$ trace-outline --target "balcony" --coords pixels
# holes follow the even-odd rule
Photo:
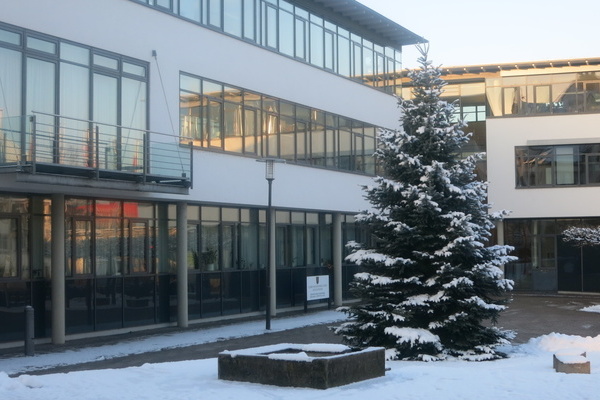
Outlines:
[[[192,146],[182,146],[179,136],[170,135],[44,113],[35,113],[29,116],[0,118],[0,173],[17,173],[17,181],[47,184],[82,185],[100,188],[183,194],[187,194],[192,184]]]

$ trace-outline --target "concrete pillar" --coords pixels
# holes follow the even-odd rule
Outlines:
[[[183,202],[177,203],[176,222],[177,254],[176,252],[177,276],[178,320],[178,326],[184,328],[188,326],[188,277],[187,254],[187,244],[188,240],[187,229],[187,203]]]
[[[342,229],[342,215],[336,212],[333,216],[333,233],[332,238],[333,246],[332,250],[333,260],[333,288],[334,296],[333,301],[335,306],[338,307],[342,305],[342,260],[343,256]]]
[[[51,233],[52,237],[51,252],[51,290],[52,312],[52,344],[65,344],[65,309],[66,305],[65,300],[65,205],[65,199],[63,194],[52,194],[51,213]]]
[[[276,316],[276,305],[277,301],[276,290],[276,225],[275,210],[271,210],[270,221],[270,227],[267,229],[271,229],[272,234],[270,238],[270,252],[268,261],[270,266],[269,270],[270,290],[270,308],[272,317]]]
[[[504,235],[504,221],[497,221],[496,224],[497,240],[497,244],[499,245],[503,245],[505,244]],[[501,268],[503,272],[504,274],[505,272],[504,265],[502,265]]]

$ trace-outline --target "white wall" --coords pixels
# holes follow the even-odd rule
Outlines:
[[[394,98],[360,84],[226,36],[127,0],[22,0],[11,2],[3,0],[0,21],[150,62],[150,130],[178,134],[179,86],[180,71],[220,81],[380,126],[397,127],[399,115]],[[366,207],[359,185],[370,182],[367,177],[358,175],[290,165],[277,165],[274,200],[279,206],[329,210],[355,211]],[[266,204],[266,184],[263,165],[249,158],[196,150],[194,157],[194,187],[189,196],[189,200],[223,202],[235,204]],[[151,55],[154,49],[157,53],[156,61]]]
[[[490,181],[489,198],[494,210],[503,209],[511,211],[509,218],[579,217],[600,216],[600,187],[557,187],[533,189],[515,189],[515,146],[549,144],[571,144],[596,143],[600,142],[600,114],[579,115],[509,118],[496,118],[487,120],[488,181]]]

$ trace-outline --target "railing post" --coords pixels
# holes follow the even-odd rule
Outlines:
[[[31,127],[30,137],[31,143],[31,167],[32,169],[30,173],[35,174],[36,170],[36,138],[37,134],[36,129],[36,116],[34,115],[30,117]],[[27,141],[25,135],[25,155],[24,160],[27,161],[27,147],[26,145]],[[24,133],[26,136],[25,132]]]
[[[148,137],[148,132],[144,132],[143,139],[143,173],[144,182],[146,182],[147,176],[147,174],[151,172],[150,169],[150,141]]]
[[[33,306],[26,306],[24,311],[25,321],[25,329],[24,348],[24,352],[26,356],[33,356],[35,352],[34,349],[34,311]]]
[[[96,157],[95,163],[96,175],[96,179],[99,179],[100,159],[100,155],[99,134],[99,126],[95,125],[94,131],[95,135],[95,159]]]
[[[189,142],[190,150],[190,157],[189,161],[190,173],[189,182],[190,188],[193,188],[193,153],[194,155],[193,148],[193,141],[191,141]]]

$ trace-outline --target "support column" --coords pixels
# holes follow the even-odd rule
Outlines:
[[[268,261],[270,266],[268,270],[269,275],[270,289],[270,303],[271,317],[276,316],[276,275],[276,230],[275,211],[271,209],[270,214],[269,222],[270,226],[268,228],[272,233],[270,236],[270,246],[269,259]]]
[[[65,204],[65,198],[63,194],[54,194],[52,197],[51,210],[52,214],[51,219],[51,230],[52,240],[51,249],[52,253],[51,258],[51,290],[52,312],[52,344],[65,344],[65,309],[66,305],[65,300]]]
[[[497,221],[496,223],[497,243],[499,245],[503,245],[505,244],[504,235],[504,221]],[[503,264],[500,268],[501,268],[504,274],[505,274],[505,269]]]
[[[342,231],[342,215],[336,212],[333,216],[333,235],[332,239],[333,245],[332,251],[333,259],[333,286],[334,296],[333,300],[336,307],[342,306],[342,258],[343,254]]]
[[[188,241],[187,228],[187,202],[177,202],[176,222],[177,254],[176,252],[177,275],[178,322],[178,326],[183,328],[188,327],[188,277],[187,254],[187,245]]]

